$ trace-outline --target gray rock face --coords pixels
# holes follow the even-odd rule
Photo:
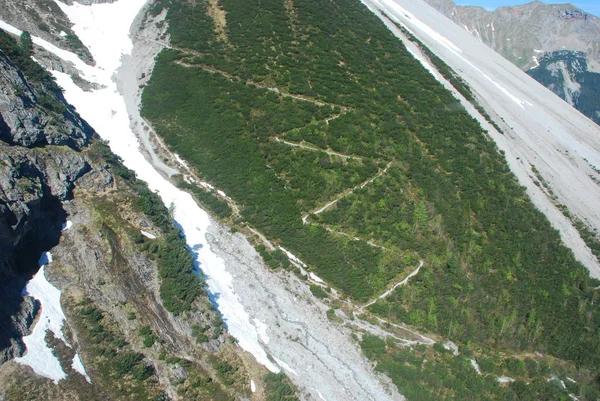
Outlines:
[[[10,324],[0,329],[0,363],[15,357],[21,356],[25,350],[22,342],[19,338],[30,334],[30,329],[40,307],[39,302],[29,296],[25,296],[20,304],[17,304],[16,307],[9,303],[3,303],[0,307],[0,320],[10,322]]]
[[[54,0],[2,0],[0,3],[0,13],[2,20],[15,27],[23,31],[27,31],[32,35],[39,37],[55,45],[60,48],[71,51],[76,54],[84,61],[89,63],[93,63],[93,58],[89,51],[78,38],[71,28],[72,24]],[[72,4],[72,1],[61,1],[66,4]],[[83,0],[81,3],[87,4]]]
[[[61,224],[67,219],[62,203],[73,198],[73,188],[81,182],[83,188],[96,191],[105,189],[112,184],[112,175],[103,167],[94,168],[92,162],[81,152],[93,139],[93,131],[62,98],[62,94],[38,81],[28,81],[4,52],[0,51],[0,364],[10,358],[22,355],[24,348],[21,338],[27,334],[39,307],[34,299],[20,295],[26,281],[37,271],[39,255],[57,244],[61,234]]]
[[[65,107],[63,113],[51,109],[44,104],[62,104],[60,97],[56,98],[55,94],[48,93],[46,88],[36,92],[5,55],[0,53],[0,80],[2,84],[0,92],[0,140],[12,145],[19,145],[27,147],[50,145],[65,145],[75,149],[80,149],[88,143],[92,135],[92,129],[77,117],[74,112]]]

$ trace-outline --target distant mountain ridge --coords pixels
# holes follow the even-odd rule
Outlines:
[[[565,50],[545,54],[539,61],[540,66],[527,71],[527,73],[563,99],[589,117],[600,125],[600,98],[599,94],[600,84],[600,74],[588,71],[587,62],[585,53]]]
[[[584,11],[570,4],[547,4],[537,1],[513,7],[500,7],[492,12],[477,6],[458,6],[451,0],[425,0],[432,6],[533,77],[594,121],[600,124],[600,110],[595,99],[600,91],[600,18]]]

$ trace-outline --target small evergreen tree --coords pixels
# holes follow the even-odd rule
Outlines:
[[[20,46],[25,54],[28,56],[31,56],[33,51],[33,44],[31,36],[29,32],[27,31],[23,31],[20,37]]]

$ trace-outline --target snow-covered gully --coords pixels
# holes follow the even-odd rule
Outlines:
[[[73,30],[90,50],[96,62],[94,67],[84,64],[74,55],[40,42],[34,42],[62,59],[73,62],[84,79],[97,84],[98,89],[87,92],[76,86],[70,76],[58,71],[51,71],[64,91],[66,98],[109,144],[111,148],[138,177],[160,195],[165,205],[174,205],[174,217],[185,235],[187,243],[207,279],[208,288],[215,298],[228,330],[237,340],[240,347],[252,354],[258,362],[274,372],[285,370],[299,387],[302,399],[351,400],[403,400],[389,380],[377,374],[351,338],[349,328],[330,323],[326,316],[327,306],[314,300],[306,284],[293,276],[276,274],[265,268],[259,256],[244,236],[235,234],[211,219],[194,201],[192,197],[169,182],[145,156],[135,132],[139,132],[143,122],[139,117],[139,78],[142,72],[150,73],[155,55],[165,46],[152,43],[154,38],[143,38],[135,24],[135,35],[130,35],[130,29],[148,0],[131,0],[85,6],[75,3],[69,6],[55,0],[74,25]]]

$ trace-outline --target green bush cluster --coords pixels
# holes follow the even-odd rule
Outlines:
[[[540,361],[530,358],[525,358],[490,356],[481,356],[475,359],[482,373],[477,375],[469,357],[463,352],[456,357],[437,342],[435,347],[418,346],[413,348],[396,346],[394,340],[384,340],[376,336],[365,334],[360,343],[364,353],[371,360],[377,362],[376,369],[388,375],[407,399],[421,401],[446,400],[521,400],[525,401],[548,400],[569,400],[572,393],[582,400],[596,400],[599,393],[587,382],[572,383],[566,378],[575,373],[575,369],[570,373],[559,367],[554,367],[545,360]],[[502,384],[496,380],[502,376],[507,376],[516,380],[512,383]],[[566,389],[562,388],[559,379],[568,384]],[[588,376],[587,380],[593,379]]]
[[[132,171],[123,166],[119,157],[113,154],[105,144],[97,142],[93,145],[90,156],[94,159],[101,158],[110,164],[113,173],[121,178],[137,195],[134,205],[149,218],[164,234],[150,243],[140,236],[139,241],[146,241],[147,248],[158,261],[160,283],[160,294],[165,308],[175,315],[190,311],[194,302],[201,296],[206,294],[205,285],[194,273],[194,259],[179,231],[174,225],[172,218],[159,196],[150,190],[145,183],[137,179]]]
[[[110,393],[120,397],[134,397],[130,399],[151,399],[156,392],[155,386],[154,367],[146,362],[143,354],[131,350],[122,333],[116,328],[116,324],[109,315],[103,312],[89,300],[85,299],[75,307],[75,322],[80,336],[80,341],[84,343],[90,359],[88,368],[92,366],[95,373],[99,374],[98,379],[106,383],[111,383],[108,387]]]
[[[266,401],[297,401],[298,399],[294,390],[285,374],[281,373],[276,374],[274,373],[270,373],[265,376],[264,381],[266,397]]]

